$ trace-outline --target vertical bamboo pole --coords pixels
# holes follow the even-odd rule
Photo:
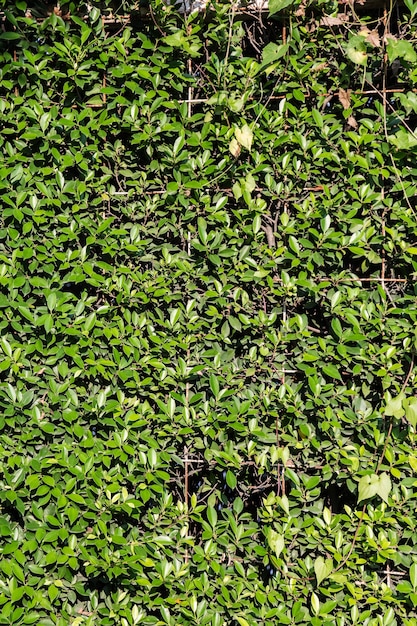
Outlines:
[[[387,64],[386,37],[389,31],[389,17],[387,11],[386,3],[384,3],[383,22],[384,27],[383,44],[383,68],[382,77],[383,83],[382,87],[383,109],[384,125],[385,137],[387,137],[386,117],[387,115],[387,70],[388,62]],[[389,295],[389,293],[386,289],[385,281],[386,267],[386,262],[384,245],[385,237],[385,214],[386,210],[385,206],[382,213],[381,232],[382,236],[381,251],[381,285],[384,291]],[[385,195],[385,191],[383,187],[381,193],[383,200]]]
[[[188,517],[189,495],[189,452],[187,447],[184,447],[184,497],[185,507]],[[194,92],[192,84],[190,82],[187,92],[187,112],[188,120],[191,120],[193,109],[193,98]],[[185,408],[188,414],[189,401],[190,387],[188,379],[185,384],[185,401],[186,403]],[[188,229],[187,236],[187,253],[189,257],[191,253],[191,234]],[[187,69],[189,76],[192,76],[193,71],[192,58],[187,58]],[[187,24],[187,35],[191,37],[192,29],[191,24]],[[187,351],[186,366],[188,367],[190,356],[190,349],[188,346]],[[187,565],[189,558],[188,549],[186,549],[184,559]],[[184,17],[188,17],[186,13]],[[191,12],[191,5],[189,8]]]
[[[107,80],[106,75],[106,71],[105,71],[103,76],[103,80],[102,84],[103,88],[102,101],[103,105],[106,105],[107,100],[107,96],[104,90],[106,88]],[[104,31],[105,25],[105,18],[103,14],[102,17],[102,25]]]

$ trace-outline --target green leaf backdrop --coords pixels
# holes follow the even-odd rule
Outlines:
[[[0,537],[0,625],[147,625],[274,626],[278,624],[410,626],[417,623],[416,442],[416,277],[417,273],[416,164],[416,5],[376,6],[275,2],[269,14],[215,2],[201,12],[180,13],[157,0],[148,7],[134,2],[69,3],[60,7],[20,1],[2,4],[0,84],[1,199],[0,244]]]

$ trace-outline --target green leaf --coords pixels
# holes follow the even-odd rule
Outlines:
[[[413,587],[413,590],[416,591],[417,587],[417,563],[413,563],[410,568],[410,573],[409,571],[410,576],[410,580]]]
[[[383,473],[380,475],[374,474],[363,476],[359,481],[359,493],[358,502],[374,497],[375,495],[379,495],[385,502],[388,502],[388,497],[392,487],[390,478],[387,473]]]
[[[404,3],[407,8],[410,12],[411,14],[411,18],[413,18],[414,17],[416,12],[417,12],[417,3],[412,0],[404,0]]]
[[[320,600],[316,593],[312,592],[311,597],[311,606],[312,610],[315,615],[318,615],[320,611]]]
[[[367,50],[364,37],[359,35],[355,35],[350,38],[348,43],[346,47],[346,52],[349,59],[354,63],[358,65],[366,65],[368,59]]]
[[[262,54],[262,67],[271,65],[281,58],[287,54],[289,48],[289,44],[277,44],[273,42],[269,42],[263,49]]]
[[[219,396],[220,386],[218,378],[213,374],[211,374],[209,380],[210,387],[213,394],[216,399]]]
[[[50,584],[48,588],[48,593],[49,599],[53,602],[59,594],[59,591],[57,587],[53,584]]]
[[[208,237],[207,236],[207,224],[206,220],[202,217],[198,217],[197,224],[198,222],[198,230],[199,238],[203,245],[206,245]]]
[[[384,502],[389,503],[389,495],[392,489],[392,484],[390,476],[385,472],[379,475],[378,489],[377,494],[381,497]],[[392,472],[395,477],[397,475]]]
[[[125,537],[120,535],[115,534],[111,536],[111,540],[114,544],[119,545],[121,546],[126,544],[126,539]]]
[[[167,36],[162,39],[163,42],[170,46],[177,47],[182,47],[186,38],[185,34],[180,30],[177,30],[175,33]]]
[[[10,344],[5,337],[1,337],[0,340],[0,344],[4,352],[8,357],[12,357],[13,352],[11,347]]]
[[[228,470],[227,469],[226,476],[226,482],[229,488],[233,490],[236,488],[237,484],[237,479],[235,475],[232,471]]]
[[[57,300],[55,292],[51,292],[47,297],[47,306],[50,312],[51,312],[55,309]]]
[[[14,40],[21,39],[21,35],[19,33],[11,31],[7,31],[0,34],[0,39],[9,40]]]
[[[403,393],[402,393],[397,396],[393,398],[390,398],[386,404],[385,411],[385,415],[389,417],[392,416],[398,419],[404,416],[405,412],[403,406],[403,401],[405,397]]]
[[[417,60],[417,54],[411,42],[404,39],[396,39],[393,37],[389,37],[387,43],[387,52],[388,58],[391,63],[398,58],[405,60],[406,62],[415,63]]]
[[[362,477],[359,481],[359,493],[358,502],[362,501],[362,500],[371,498],[377,494],[378,488],[378,477],[375,473],[371,475],[367,475]]]
[[[415,428],[417,427],[417,397],[409,398],[403,401],[403,406],[405,410],[405,417],[408,422]]]
[[[402,128],[394,135],[390,135],[389,138],[390,143],[394,144],[399,150],[408,150],[416,146],[417,146],[417,138],[415,134],[407,131]]]
[[[210,524],[213,529],[216,527],[218,518],[216,510],[211,506],[209,506],[207,510],[207,517]]]
[[[84,326],[84,330],[88,333],[91,329],[92,330],[96,323],[96,313],[94,312],[92,312],[88,317],[85,322]]]
[[[278,559],[285,545],[284,536],[280,534],[271,528],[267,528],[266,531],[267,538],[269,547],[275,554]]]
[[[271,16],[277,13],[287,7],[295,4],[295,0],[269,0],[268,6],[269,8],[269,16]]]
[[[329,576],[333,569],[333,561],[331,558],[325,559],[320,555],[315,561],[314,565],[314,569],[316,576],[317,582],[318,587],[323,580]]]
[[[342,380],[338,369],[333,365],[330,364],[328,365],[323,366],[323,371],[326,375],[330,377],[338,380]]]
[[[417,113],[417,94],[411,91],[404,93],[399,93],[398,96],[402,106],[405,108],[407,115],[409,115],[411,111]]]

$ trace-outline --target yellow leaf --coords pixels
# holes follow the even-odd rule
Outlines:
[[[246,124],[241,128],[235,128],[235,136],[239,144],[245,148],[249,151],[251,150],[253,138],[253,133],[249,126]]]
[[[241,151],[241,147],[239,143],[236,138],[233,138],[230,143],[229,146],[229,150],[233,156],[233,157],[237,158],[240,155]]]

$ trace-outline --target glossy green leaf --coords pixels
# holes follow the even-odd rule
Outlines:
[[[333,569],[333,559],[325,559],[319,555],[314,563],[314,569],[318,587],[323,580],[329,576]]]
[[[294,0],[270,0],[269,4],[268,5],[269,11],[269,15],[271,16],[294,4]]]

